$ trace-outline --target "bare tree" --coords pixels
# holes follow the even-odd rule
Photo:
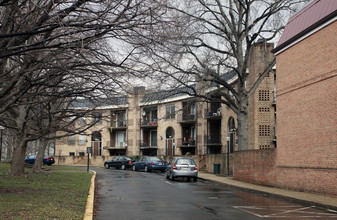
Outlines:
[[[267,43],[277,39],[287,19],[305,0],[285,0],[281,1],[267,0],[200,0],[188,1],[168,1],[165,6],[166,10],[165,16],[151,16],[156,21],[151,28],[143,31],[142,38],[137,38],[132,43],[140,45],[139,56],[147,56],[148,60],[143,59],[141,71],[154,73],[151,79],[156,80],[167,88],[179,88],[186,87],[191,90],[185,90],[191,95],[210,101],[220,102],[230,107],[237,114],[238,128],[238,141],[239,151],[248,149],[248,104],[249,99],[265,76],[270,72],[275,63],[275,59],[271,58],[261,72],[259,77],[252,86],[246,88],[246,84],[248,63],[250,59],[253,45],[262,39]],[[226,74],[232,74],[233,70],[238,77],[238,82],[234,85],[227,82]],[[206,89],[212,87],[217,88],[217,93],[205,93]]]
[[[69,123],[90,112],[74,112],[71,107],[72,101],[81,98],[93,103],[101,101],[120,93],[130,73],[129,69],[133,65],[127,62],[130,55],[133,51],[132,48],[121,54],[121,40],[129,31],[137,32],[137,28],[143,28],[148,25],[149,7],[151,0],[107,0],[103,1],[91,0],[72,0],[68,1],[52,0],[16,0],[12,1],[0,1],[0,45],[2,49],[0,53],[0,108],[0,124],[15,132],[17,143],[14,148],[11,173],[15,175],[23,174],[23,163],[27,142],[41,138],[47,138],[58,130],[77,132],[81,131],[69,128]]]

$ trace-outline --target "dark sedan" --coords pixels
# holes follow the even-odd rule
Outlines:
[[[49,165],[49,166],[55,163],[55,161],[54,157],[44,157],[43,160],[43,165]],[[34,164],[36,159],[36,156],[38,155],[28,155],[25,159],[25,163],[32,164]]]
[[[158,157],[150,156],[144,156],[139,159],[139,161],[133,163],[132,169],[133,171],[140,170],[144,170],[145,172],[149,172],[153,170],[159,170],[162,172],[164,172],[166,170],[167,166],[167,162],[163,160]]]
[[[127,168],[131,168],[133,163],[133,160],[130,158],[123,156],[119,156],[111,160],[105,162],[104,165],[105,168],[108,169],[111,167],[116,167],[114,168],[125,170]]]

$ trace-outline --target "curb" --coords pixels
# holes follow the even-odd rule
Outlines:
[[[93,218],[94,200],[94,194],[95,184],[96,172],[92,170],[89,171],[93,173],[92,179],[91,177],[91,183],[90,187],[86,204],[85,212],[84,215],[83,220],[92,220]]]
[[[257,192],[264,193],[278,197],[280,197],[292,201],[297,201],[299,202],[317,206],[335,210],[337,207],[337,198],[318,194],[314,194],[309,192],[303,192],[295,191],[284,189],[273,187],[258,185],[253,184],[230,179],[226,180],[227,179],[220,179],[225,177],[216,176],[212,178],[206,174],[202,177],[198,177],[198,178],[209,181],[212,181],[229,185],[236,188],[240,188],[244,190]]]

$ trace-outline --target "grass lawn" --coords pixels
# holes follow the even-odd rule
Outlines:
[[[23,177],[17,177],[9,176],[10,165],[6,163],[0,163],[0,219],[83,219],[84,212],[92,174],[84,172],[75,172],[79,169],[64,168],[68,172],[62,172],[62,167],[56,167],[47,173],[43,174],[32,174],[28,172],[32,169],[30,168],[26,168],[27,175]],[[50,167],[45,168],[50,169]]]

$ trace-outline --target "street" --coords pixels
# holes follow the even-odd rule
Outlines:
[[[96,214],[94,219],[143,220],[157,219],[164,220],[168,219],[183,220],[194,220],[205,219],[209,220],[228,219],[258,219],[262,218],[275,219],[306,219],[310,218],[331,219],[337,219],[337,212],[332,210],[318,208],[290,202],[286,200],[259,193],[253,193],[226,185],[199,179],[197,183],[191,182],[187,182],[185,178],[173,182],[166,179],[165,174],[158,172],[135,172],[130,170],[106,169],[99,167],[93,168],[97,173],[97,177],[98,197],[99,201]]]

